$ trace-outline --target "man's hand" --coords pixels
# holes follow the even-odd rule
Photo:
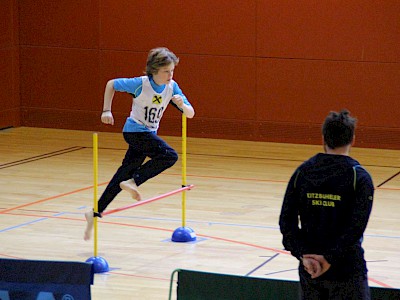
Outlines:
[[[321,272],[322,268],[321,264],[316,260],[314,258],[308,257],[303,256],[302,261],[304,268],[311,276],[311,278],[315,278],[318,277]]]
[[[304,255],[303,256],[303,264],[306,270],[311,276],[311,278],[315,279],[323,274],[327,271],[328,271],[331,266],[328,262],[324,257],[323,255],[311,254],[306,254]],[[314,266],[316,261],[320,267],[311,269],[314,272],[309,272],[309,267],[306,268],[306,266],[304,263],[305,259],[307,262],[307,264],[312,264],[310,265]],[[311,262],[308,261],[312,260],[311,261]]]

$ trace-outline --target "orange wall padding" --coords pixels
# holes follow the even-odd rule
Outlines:
[[[37,0],[33,1],[18,1],[17,10],[18,28],[1,28],[7,41],[1,41],[0,65],[6,69],[14,69],[8,61],[13,52],[8,50],[13,30],[19,34],[18,70],[19,94],[7,96],[20,101],[21,125],[89,130],[120,131],[129,112],[131,101],[130,96],[117,93],[112,108],[117,121],[113,128],[100,124],[99,120],[105,83],[111,78],[140,76],[143,72],[147,53],[153,47],[166,46],[175,52],[181,60],[174,77],[196,109],[196,117],[189,122],[189,136],[279,142],[320,143],[320,125],[329,110],[349,109],[359,120],[359,132],[356,145],[368,147],[400,148],[400,114],[397,109],[400,93],[400,33],[398,29],[400,2],[394,0],[381,2],[360,0],[352,1],[263,1],[259,0],[235,2],[225,0],[181,1],[88,0],[68,1]],[[169,108],[161,124],[160,135],[180,135],[180,117],[175,110]],[[1,82],[0,91],[6,91],[11,82]],[[16,0],[8,0],[9,5],[16,7]],[[5,17],[12,18],[13,12]]]

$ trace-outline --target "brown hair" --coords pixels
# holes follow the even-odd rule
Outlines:
[[[179,58],[171,51],[167,48],[163,47],[159,47],[151,50],[149,52],[147,60],[146,69],[145,73],[149,76],[157,73],[160,68],[166,66],[170,65],[172,62],[176,66],[179,62]]]

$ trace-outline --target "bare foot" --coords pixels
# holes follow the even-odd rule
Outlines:
[[[84,239],[85,241],[90,240],[91,236],[91,234],[93,227],[94,220],[93,211],[90,211],[85,213],[85,218],[87,222],[86,228],[84,234]]]
[[[132,198],[138,201],[142,200],[141,197],[140,192],[139,194],[138,188],[134,181],[131,179],[127,180],[120,183],[120,188],[123,190],[128,191],[126,192],[130,193]]]

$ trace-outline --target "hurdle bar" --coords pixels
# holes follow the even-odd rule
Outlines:
[[[135,203],[119,208],[114,209],[103,212],[102,215],[103,216],[111,214],[125,210],[148,203],[152,202],[171,196],[182,192],[194,188],[194,185],[188,185],[180,188],[176,190],[160,195],[145,200],[139,201]]]

